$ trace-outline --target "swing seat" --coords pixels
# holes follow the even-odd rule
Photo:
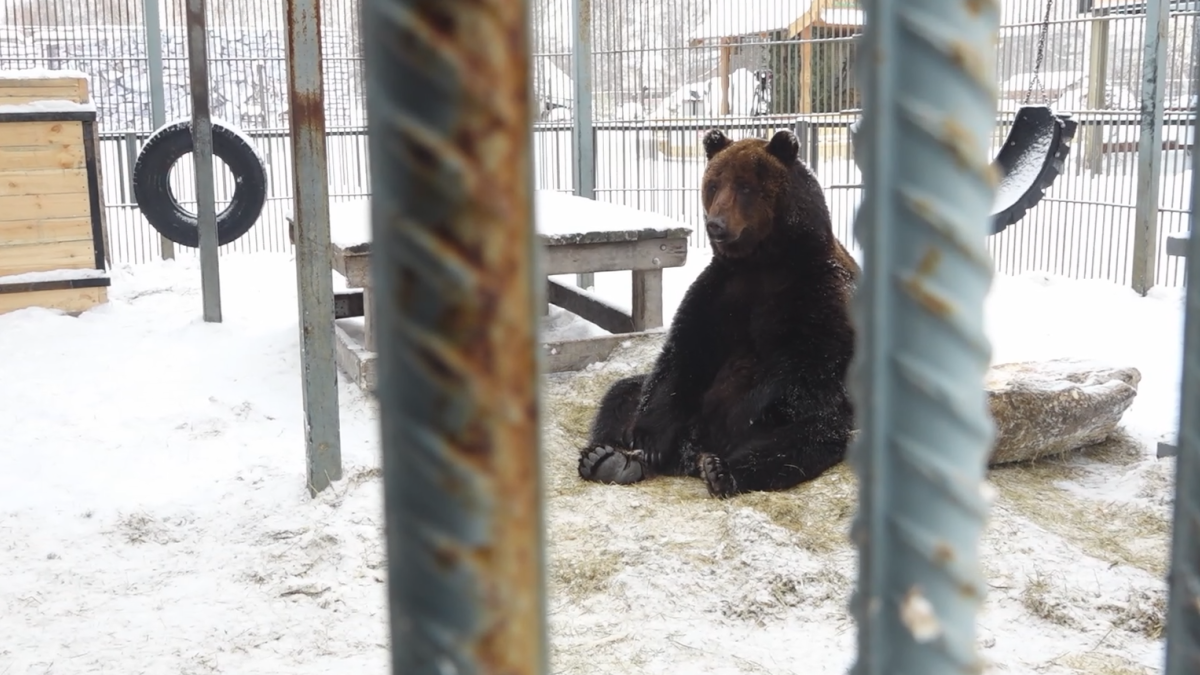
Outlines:
[[[1077,128],[1077,123],[1066,114],[1056,114],[1048,106],[1024,106],[1019,109],[1004,144],[992,164],[1000,178],[992,208],[992,234],[996,234],[1022,219],[1028,211],[1039,203],[1061,173]],[[850,125],[852,151],[859,124],[857,121]],[[852,152],[857,165],[858,152]]]

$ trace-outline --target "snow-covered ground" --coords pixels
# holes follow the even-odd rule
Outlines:
[[[314,500],[305,490],[294,266],[287,253],[229,254],[222,258],[223,324],[202,323],[198,265],[192,257],[116,269],[110,302],[75,318],[36,308],[0,316],[0,429],[6,430],[0,494],[0,673],[338,673],[386,671],[387,633],[376,407],[351,384],[339,388],[346,478]],[[846,672],[856,636],[846,609],[856,558],[844,535],[853,511],[854,479],[845,466],[795,491],[714,501],[697,480],[656,480],[628,489],[584,483],[575,475],[575,456],[593,406],[606,383],[649,362],[656,344],[635,344],[587,371],[546,377],[545,446],[552,659],[555,673],[772,674],[818,675]],[[1112,283],[1032,275],[997,278],[986,309],[996,362],[1066,356],[1099,358],[1141,369],[1140,395],[1124,419],[1131,438],[1076,459],[992,472],[1000,496],[982,546],[990,593],[980,621],[981,646],[995,673],[1125,674],[1158,672],[1173,460],[1155,460],[1153,442],[1176,426],[1182,308],[1180,289],[1158,289],[1145,298]],[[664,272],[667,317],[709,257],[693,248],[688,266]],[[593,328],[556,309],[546,320],[547,337],[589,334]],[[628,275],[597,274],[597,292],[628,307]]]

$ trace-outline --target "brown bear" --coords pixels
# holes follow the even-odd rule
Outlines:
[[[673,319],[661,351],[651,372],[617,380],[602,398],[577,466],[582,479],[605,483],[630,484],[654,475],[683,475],[703,478],[711,495],[722,498],[748,491],[783,490],[813,479],[844,459],[853,426],[853,410],[845,381],[856,341],[849,306],[858,267],[833,234],[830,214],[819,181],[798,157],[799,143],[790,131],[779,131],[768,141],[754,137],[734,142],[719,130],[710,130],[702,140],[707,160],[702,183],[702,201],[713,258],[687,291]]]

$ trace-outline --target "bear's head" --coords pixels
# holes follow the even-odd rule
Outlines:
[[[779,131],[768,141],[757,138],[748,138],[734,142],[721,131],[714,129],[707,132],[703,140],[707,163],[702,182],[702,199],[706,229],[715,254],[731,258],[741,258],[751,255],[762,242],[770,237],[781,208],[785,208],[799,149],[798,140],[792,132],[785,130]]]

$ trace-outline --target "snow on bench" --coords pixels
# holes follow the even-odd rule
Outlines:
[[[535,221],[538,234],[545,245],[542,270],[546,276],[628,270],[632,275],[632,312],[627,312],[593,293],[547,278],[547,301],[608,331],[610,335],[544,344],[549,372],[578,369],[607,357],[617,345],[627,339],[663,328],[662,269],[686,264],[688,239],[693,229],[678,221],[655,213],[552,191],[535,191]],[[345,277],[349,288],[363,288],[364,314],[361,340],[355,340],[339,328],[339,362],[366,390],[374,387],[374,344],[369,263],[372,238],[369,198],[329,203],[333,268]]]
[[[537,230],[547,245],[563,245],[612,242],[671,237],[690,234],[691,229],[674,219],[655,213],[549,190],[536,190],[535,195],[535,219]],[[335,247],[355,252],[366,252],[372,239],[370,216],[370,199],[364,198],[330,203],[331,241]]]

